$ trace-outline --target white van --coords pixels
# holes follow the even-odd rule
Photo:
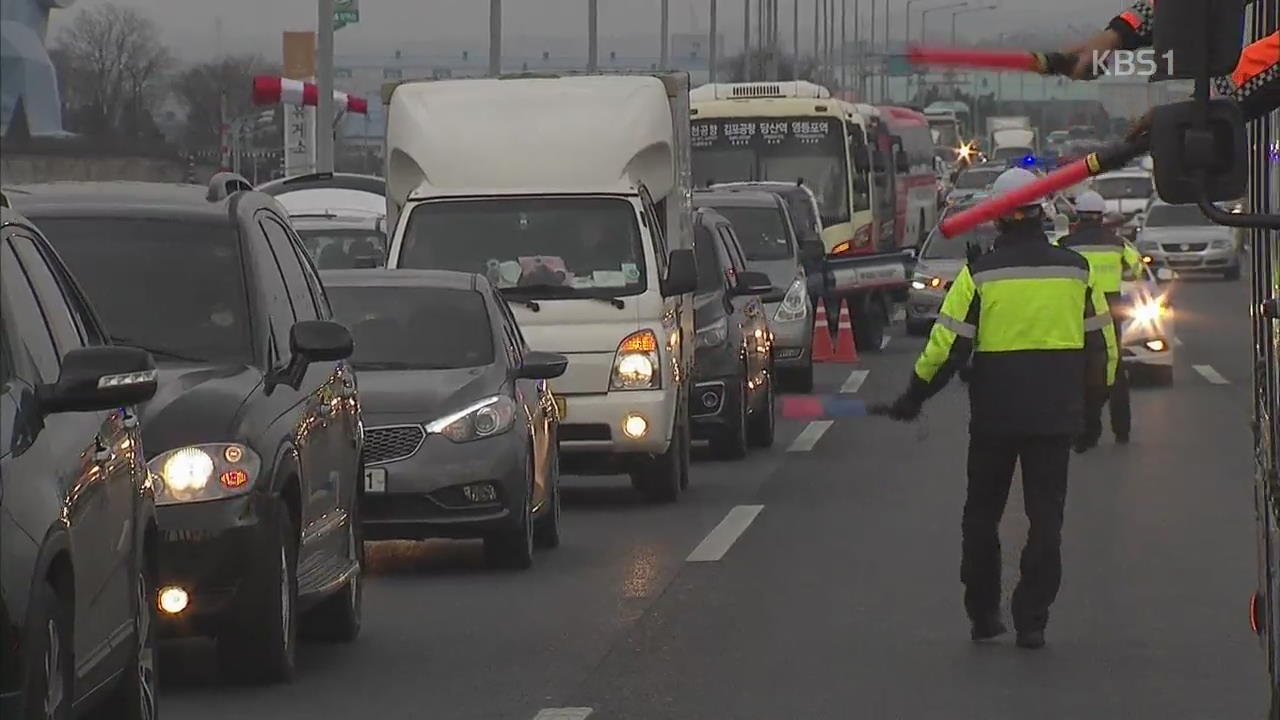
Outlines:
[[[692,244],[687,75],[667,72],[659,75],[572,75],[406,82],[388,88],[387,169],[388,225],[394,228],[388,267],[449,269],[486,275],[504,296],[531,348],[566,354],[570,361],[566,374],[550,382],[560,408],[560,455],[564,472],[629,472],[636,488],[657,501],[674,501],[689,480],[688,386],[695,337],[691,293],[697,286]]]

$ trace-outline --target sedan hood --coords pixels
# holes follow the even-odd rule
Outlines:
[[[949,282],[954,280],[965,264],[964,260],[939,259],[935,260],[922,260],[916,265],[915,272],[932,277],[937,277]]]
[[[139,416],[143,429],[144,446],[148,457],[185,445],[231,441],[237,416],[249,397],[259,389],[263,378],[260,370],[248,366],[168,365],[162,364],[159,369],[156,395],[139,407]]]
[[[484,367],[441,370],[417,370],[357,371],[357,379],[362,415],[367,426],[403,423],[425,423],[461,408],[471,402],[499,393],[506,379],[505,374],[497,365]]]

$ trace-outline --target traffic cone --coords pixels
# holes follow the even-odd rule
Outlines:
[[[842,301],[834,353],[829,362],[850,364],[858,362],[858,355],[854,338],[851,318],[847,302]]]
[[[834,353],[830,329],[826,315],[825,303],[821,299],[816,303],[812,347],[811,353],[813,362],[822,363],[831,362]]]

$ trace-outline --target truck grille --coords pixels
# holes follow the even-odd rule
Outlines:
[[[388,426],[390,427],[367,428],[365,432],[363,454],[363,461],[366,466],[409,458],[416,453],[425,439],[425,433],[420,426]]]
[[[1209,244],[1201,242],[1202,243],[1167,243],[1162,245],[1163,250],[1166,252],[1203,252]]]

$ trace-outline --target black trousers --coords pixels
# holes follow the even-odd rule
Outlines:
[[[1070,436],[1013,436],[971,435],[968,459],[968,489],[962,524],[962,552],[961,575],[965,590],[965,607],[971,620],[983,619],[999,612],[1001,597],[1001,552],[999,526],[1007,502],[1016,464],[1022,467],[1024,507],[1031,526],[1021,557],[1019,581],[1012,598],[1013,620],[1018,631],[1043,630],[1048,622],[1049,610],[1057,595],[1061,580],[1061,534],[1067,489],[1068,466],[1072,441]]]

